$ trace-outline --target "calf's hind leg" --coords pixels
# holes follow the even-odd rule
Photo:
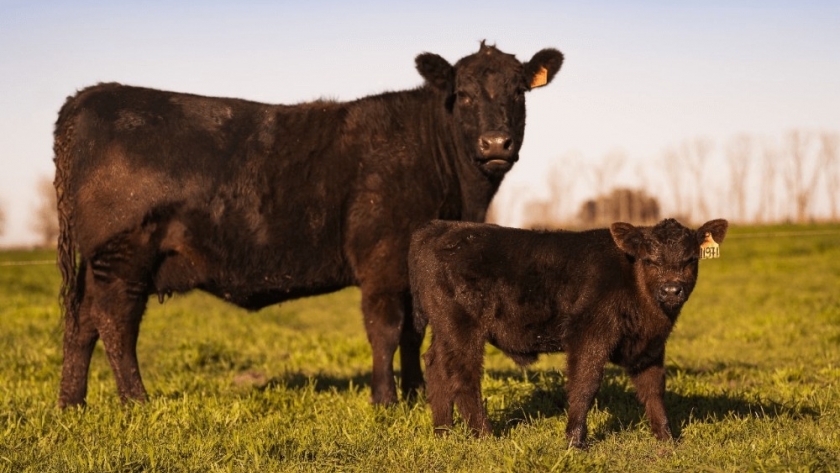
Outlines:
[[[427,394],[432,411],[436,434],[442,434],[453,422],[453,405],[457,406],[459,413],[476,436],[491,435],[492,429],[483,405],[480,384],[483,371],[483,340],[469,340],[463,337],[451,338],[443,334],[433,335],[432,343],[426,354]]]
[[[447,375],[444,362],[438,355],[436,341],[434,337],[429,348],[423,356],[426,368],[427,384],[427,399],[430,405],[435,433],[440,436],[453,426],[454,397],[451,388],[451,381]]]

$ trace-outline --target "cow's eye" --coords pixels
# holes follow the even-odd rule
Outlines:
[[[643,258],[642,261],[645,265],[654,267],[658,267],[662,265],[657,261],[650,258]]]
[[[462,91],[457,91],[456,94],[458,100],[461,104],[465,105],[469,105],[473,101],[472,97],[469,93]]]

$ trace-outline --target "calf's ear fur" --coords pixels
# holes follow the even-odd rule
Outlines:
[[[728,221],[724,219],[716,219],[707,222],[698,229],[696,233],[698,244],[702,244],[705,239],[706,233],[710,233],[715,242],[720,243],[723,241],[726,235],[728,227]]]
[[[526,79],[529,84],[530,89],[532,89],[546,85],[551,82],[563,63],[564,57],[560,51],[552,48],[546,48],[536,53],[528,62],[524,64],[524,68]]]
[[[424,53],[417,56],[415,60],[417,70],[420,74],[429,84],[438,89],[447,92],[451,92],[454,87],[454,67],[442,57],[436,54],[430,53]]]
[[[623,251],[634,258],[639,256],[644,240],[644,236],[639,229],[628,223],[617,222],[610,225],[610,233],[616,245]]]

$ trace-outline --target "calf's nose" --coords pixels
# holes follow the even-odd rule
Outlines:
[[[683,294],[683,289],[682,285],[675,283],[667,283],[660,287],[659,292],[660,298],[666,298],[681,297]]]
[[[513,150],[513,140],[509,133],[494,131],[483,133],[478,140],[478,149],[484,159],[508,159],[512,156]]]

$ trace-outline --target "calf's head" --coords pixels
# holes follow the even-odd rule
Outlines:
[[[454,132],[462,147],[472,156],[477,166],[488,175],[502,177],[517,160],[524,136],[525,120],[525,92],[549,84],[562,65],[563,55],[558,51],[550,48],[539,51],[525,64],[512,56],[482,42],[479,51],[460,60],[453,66],[439,55],[428,53],[420,54],[416,59],[417,69],[429,85],[442,93],[441,105],[453,119]]]
[[[615,223],[609,228],[614,241],[619,248],[628,255],[634,266],[638,287],[655,300],[666,314],[676,318],[682,306],[686,302],[696,283],[701,246],[709,237],[718,243],[722,242],[727,232],[728,221],[720,219],[709,221],[696,230],[686,228],[674,219],[666,219],[652,227],[636,227],[627,223]]]

